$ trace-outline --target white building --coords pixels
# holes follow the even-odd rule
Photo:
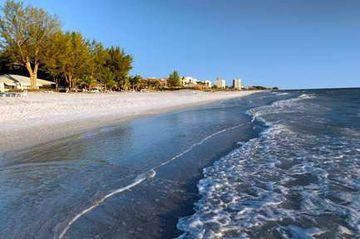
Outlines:
[[[7,77],[5,76],[7,75],[1,75],[0,78],[0,92],[3,92],[8,91],[12,89],[17,89],[18,85],[17,83]]]
[[[226,86],[226,84],[225,80],[223,80],[219,78],[217,78],[217,81],[216,79],[215,84],[217,88],[222,88],[223,90]]]
[[[206,81],[203,81],[204,85],[205,85],[210,88],[212,87],[212,82],[208,80],[204,80]]]
[[[233,88],[237,90],[241,90],[242,88],[242,80],[240,79],[234,79],[233,82]]]
[[[187,86],[189,87],[197,85],[198,79],[188,76],[187,77],[183,77],[182,80],[183,87],[184,86],[186,87]]]
[[[0,75],[0,92],[3,92],[11,90],[23,90],[30,89],[31,85],[30,80],[30,78],[25,76],[17,75],[5,74],[7,75]],[[40,79],[36,79],[36,84],[38,88],[46,87],[50,87],[56,84],[53,82]]]

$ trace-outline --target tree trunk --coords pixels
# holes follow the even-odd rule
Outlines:
[[[34,69],[32,69],[31,64],[30,62],[26,62],[25,67],[26,65],[26,69],[27,69],[30,76],[30,89],[34,90],[38,89],[37,84],[36,85],[37,78],[38,64],[35,64]]]
[[[72,75],[70,74],[65,74],[65,79],[68,84],[70,90],[74,89],[73,88],[73,82]]]
[[[34,73],[30,75],[30,89],[34,90],[38,89],[36,82],[37,78],[37,75]]]
[[[71,75],[68,76],[69,86],[70,90],[72,91],[74,87],[73,80]]]
[[[58,77],[55,77],[55,91],[58,92],[59,85],[59,81]]]

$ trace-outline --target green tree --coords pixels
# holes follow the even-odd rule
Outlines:
[[[172,88],[181,87],[182,85],[181,78],[178,72],[177,71],[173,71],[169,76],[167,82],[168,82],[168,86]]]
[[[56,88],[58,88],[59,82],[60,79],[64,77],[64,73],[63,64],[66,61],[67,53],[65,50],[67,46],[66,43],[65,36],[63,32],[59,31],[52,35],[49,40],[52,43],[48,45],[48,46],[45,52],[42,66],[42,70],[46,72],[54,79],[56,84]]]
[[[57,18],[48,14],[45,10],[29,6],[25,6],[20,2],[10,1],[6,1],[3,7],[3,13],[0,19],[0,25],[1,47],[5,54],[10,58],[13,63],[23,65],[27,70],[30,76],[31,88],[36,89],[37,88],[36,83],[39,66],[43,63],[44,56],[45,51],[50,43],[49,39],[51,35],[60,30],[60,24]]]
[[[132,56],[125,53],[121,48],[117,47],[109,47],[111,48],[107,49],[109,56],[107,63],[107,65],[112,71],[115,75],[115,80],[117,84],[120,89],[127,90],[129,87],[129,83],[130,85],[128,74],[129,72],[132,68],[132,64],[133,60]]]
[[[104,47],[102,43],[96,41],[92,41],[90,44],[91,61],[90,72],[91,75],[94,79],[95,80],[100,83],[104,83],[104,74],[106,74],[106,64],[108,60],[109,56],[108,52],[107,51]]]
[[[67,83],[71,89],[75,89],[77,85],[77,80],[85,77],[88,75],[91,61],[91,57],[89,47],[86,41],[80,33],[76,32],[67,32],[56,39],[59,41],[58,44],[61,45],[62,52],[61,56],[57,60],[58,67],[60,67],[62,73]]]
[[[148,78],[150,79],[144,79],[143,82],[144,87],[145,87],[150,90],[159,90],[161,88],[161,84],[159,80],[158,79],[154,79]]]
[[[137,75],[133,77],[130,77],[129,81],[130,81],[131,86],[133,90],[139,90],[141,89],[142,77],[139,75]]]
[[[103,71],[103,84],[105,88],[105,90],[109,89],[113,90],[112,89],[116,88],[117,84],[115,80],[115,75],[113,71],[108,67],[105,67]]]
[[[130,89],[131,87],[130,78],[131,77],[127,76],[125,78],[121,83],[121,89],[126,91]]]
[[[115,72],[112,68],[110,63],[111,59],[109,50],[104,47],[102,43],[94,41],[90,44],[91,53],[92,57],[92,64],[91,69],[93,78],[105,88],[105,90],[109,88],[110,89],[114,89],[117,87],[117,83],[115,80],[116,76]]]
[[[82,78],[77,80],[77,85],[84,89],[88,89],[90,88],[94,85],[96,85],[96,81],[89,75],[87,75]]]

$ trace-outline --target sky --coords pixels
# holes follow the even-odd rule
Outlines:
[[[304,0],[248,0],[97,0],[61,0],[24,0],[24,3],[43,8],[59,17],[65,31],[80,31],[85,37],[103,42],[107,46],[116,45],[123,48],[134,57],[134,68],[130,74],[139,74],[145,77],[165,77],[174,69],[184,76],[190,76],[203,80],[215,80],[218,76],[230,83],[233,78],[241,78],[245,85],[254,85],[277,86],[284,89],[345,87],[360,87],[360,0],[318,0],[314,1]]]

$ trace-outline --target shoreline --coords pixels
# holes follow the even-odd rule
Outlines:
[[[184,109],[212,103],[213,102],[242,97],[259,92],[255,91],[217,92],[213,93],[207,92],[189,91],[185,90],[174,92],[132,93],[92,94],[67,94],[55,93],[51,94],[41,93],[30,93],[27,97],[15,98],[0,98],[0,115],[5,116],[0,118],[0,153],[7,153],[22,150],[43,144],[84,133],[89,131],[108,126],[113,126],[130,119]],[[49,104],[49,109],[45,106]],[[90,103],[91,107],[87,108]]]

